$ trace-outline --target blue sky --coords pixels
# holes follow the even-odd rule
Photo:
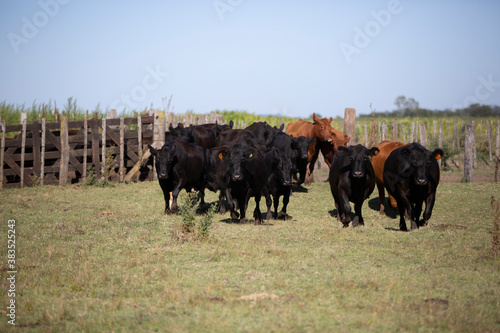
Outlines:
[[[395,98],[400,95],[415,98],[424,109],[454,109],[474,102],[500,106],[500,1],[428,1],[424,0],[358,1],[299,1],[221,0],[165,1],[91,1],[64,0],[4,1],[0,1],[0,101],[17,104],[54,101],[63,106],[69,97],[75,97],[82,108],[92,110],[100,103],[101,108],[136,109],[152,106],[164,109],[164,100],[171,96],[175,113],[187,112],[206,113],[216,109],[244,110],[252,113],[306,117],[315,112],[325,116],[343,116],[345,107],[355,107],[358,113],[370,113],[370,102],[377,111],[395,110]]]

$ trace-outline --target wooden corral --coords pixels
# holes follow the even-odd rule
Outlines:
[[[27,125],[26,118],[21,117],[21,124],[7,125],[1,120],[0,136],[1,140],[0,155],[0,188],[15,188],[39,185],[58,185],[83,182],[93,176],[97,180],[103,180],[105,176],[111,181],[119,182],[151,179],[155,176],[152,171],[152,159],[141,160],[147,149],[147,144],[162,145],[164,138],[164,132],[172,123],[175,127],[181,120],[184,124],[199,124],[217,121],[222,124],[221,115],[201,116],[194,121],[194,117],[186,117],[182,120],[173,114],[152,111],[148,114],[131,118],[99,119],[95,116],[81,121],[69,121],[63,116],[59,122],[45,123],[45,118]]]

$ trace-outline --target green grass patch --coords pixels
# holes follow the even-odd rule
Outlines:
[[[285,221],[267,221],[262,225],[230,223],[228,215],[215,215],[205,237],[195,237],[182,241],[171,232],[182,223],[182,215],[163,215],[164,204],[162,192],[156,181],[108,187],[82,186],[48,186],[0,191],[1,259],[2,274],[0,331],[5,332],[9,326],[5,312],[7,305],[7,220],[16,219],[16,260],[18,264],[16,287],[16,331],[35,332],[58,331],[76,332],[119,331],[126,332],[208,332],[401,331],[461,331],[491,332],[500,330],[500,259],[492,255],[493,212],[491,206],[491,195],[500,198],[500,187],[493,183],[442,183],[438,188],[436,206],[428,226],[406,233],[398,231],[399,217],[394,213],[380,217],[376,190],[363,207],[365,227],[345,228],[333,217],[334,203],[327,183],[319,182],[291,196],[288,212],[292,219]],[[207,191],[206,202],[215,202],[218,196]],[[204,216],[195,216],[197,222]]]

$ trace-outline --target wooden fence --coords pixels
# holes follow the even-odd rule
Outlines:
[[[57,185],[84,182],[91,177],[101,181],[105,177],[112,181],[118,182],[151,179],[155,177],[152,167],[141,166],[142,158],[147,149],[147,144],[156,144],[157,148],[163,144],[166,130],[171,123],[175,127],[180,121],[187,125],[219,121],[217,122],[222,123],[221,115],[213,113],[209,116],[177,115],[170,113],[166,115],[161,111],[150,111],[149,114],[131,118],[98,119],[97,115],[82,121],[69,121],[64,115],[59,122],[46,123],[44,119],[27,124],[25,115],[21,115],[21,125],[6,125],[5,120],[1,121],[0,174],[0,188],[15,188],[40,185]]]

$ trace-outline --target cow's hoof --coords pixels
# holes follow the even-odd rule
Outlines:
[[[268,213],[267,211],[266,218],[268,220],[269,220],[273,218],[273,214],[269,211]]]
[[[404,232],[408,231],[407,226],[406,228],[406,224],[400,224],[400,231],[404,231]]]
[[[418,223],[412,220],[411,223],[411,230],[413,230],[418,229],[419,225],[418,227]]]
[[[355,216],[352,222],[352,226],[355,227],[359,226],[360,225],[359,221],[359,217],[357,216]]]
[[[243,224],[247,223],[248,219],[247,221],[247,218],[241,218],[239,221],[239,223]]]
[[[287,214],[285,212],[281,211],[280,211],[277,216],[278,220],[279,219],[287,220]]]

